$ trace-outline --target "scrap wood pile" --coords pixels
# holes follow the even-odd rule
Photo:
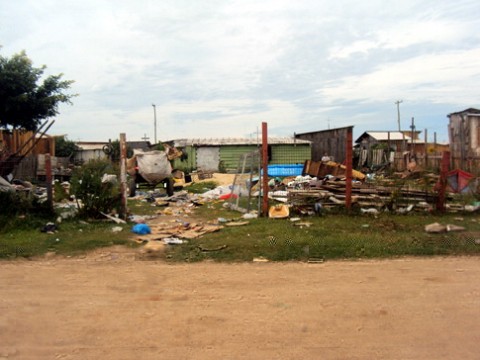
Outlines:
[[[439,175],[418,171],[408,171],[401,173],[395,173],[388,177],[379,176],[353,171],[352,176],[352,203],[364,208],[368,207],[383,208],[400,212],[415,210],[423,211],[430,210],[434,207],[438,197],[437,185],[439,181]],[[306,161],[304,168],[304,176],[298,176],[294,178],[287,178],[282,181],[282,188],[278,187],[270,194],[271,198],[288,204],[304,213],[304,209],[312,209],[316,204],[328,208],[345,205],[346,182],[344,165],[333,162],[322,162]],[[447,200],[446,209],[452,211],[458,211],[462,210],[473,211],[477,210],[478,206],[465,205],[459,202],[455,203],[454,193],[461,193],[455,184],[463,182],[459,180],[451,181],[449,176],[448,181],[446,200]],[[453,171],[449,174],[458,175],[458,171]],[[474,184],[470,190],[475,191]],[[464,188],[468,185],[465,181]],[[306,210],[307,213],[312,211]]]
[[[432,191],[427,191],[409,187],[385,186],[375,186],[366,183],[354,182],[352,185],[352,203],[357,204],[362,207],[386,207],[390,206],[394,203],[398,206],[407,206],[414,203],[416,207],[424,209],[429,208],[430,204],[434,203],[436,198],[436,193]],[[302,189],[288,189],[288,202],[293,206],[297,206],[310,205],[320,201],[325,208],[341,205],[345,205],[346,182],[343,180],[335,179],[320,181],[314,179]]]

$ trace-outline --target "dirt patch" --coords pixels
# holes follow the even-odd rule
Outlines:
[[[215,181],[218,185],[219,186],[229,185],[233,184],[234,178],[235,178],[235,174],[234,174],[213,173],[211,178],[207,178],[203,180],[195,179],[195,182],[198,183]]]
[[[54,256],[37,261],[0,261],[0,359],[319,359],[473,359],[478,358],[480,303],[480,262],[478,257],[402,259],[383,261],[335,261],[318,264],[293,263],[169,264],[162,261],[136,261],[136,250],[116,247],[97,250],[82,257],[62,258]]]

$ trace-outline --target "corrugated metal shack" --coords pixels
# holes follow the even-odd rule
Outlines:
[[[209,139],[182,139],[172,140],[166,143],[175,147],[183,152],[184,156],[175,160],[173,167],[187,171],[191,171],[195,169],[217,172],[233,172],[237,171],[239,163],[239,158],[243,155],[258,150],[260,146],[259,140],[255,139],[241,138],[211,138]],[[311,158],[311,145],[310,141],[303,140],[285,137],[271,137],[268,139],[269,147],[268,151],[269,157],[269,164],[302,164]]]
[[[475,108],[470,108],[459,112],[452,113],[448,115],[449,121],[449,132],[450,148],[452,160],[452,165],[461,169],[476,173],[480,173],[480,110]]]
[[[316,161],[321,161],[322,157],[326,154],[334,161],[339,162],[345,161],[346,151],[346,144],[347,134],[350,129],[351,132],[354,126],[349,126],[347,127],[339,128],[303,133],[295,134],[295,138],[305,140],[311,141],[311,150],[312,148],[311,160]]]

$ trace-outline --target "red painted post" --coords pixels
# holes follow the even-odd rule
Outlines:
[[[346,148],[346,157],[345,161],[346,169],[346,190],[345,196],[346,194],[345,202],[346,208],[348,211],[351,209],[352,197],[352,160],[353,162],[352,155],[352,145],[353,147],[352,138],[352,128],[347,129]]]
[[[268,127],[266,122],[262,122],[262,171],[263,169],[262,186],[263,193],[262,202],[262,212],[263,216],[268,216],[268,189],[269,191],[268,182]]]
[[[444,212],[445,210],[446,191],[447,181],[447,174],[449,170],[450,162],[450,151],[443,151],[440,175],[438,190],[438,195],[436,207],[437,211]]]

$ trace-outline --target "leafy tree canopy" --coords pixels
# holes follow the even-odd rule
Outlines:
[[[55,155],[59,157],[69,157],[73,156],[78,149],[74,141],[69,140],[66,136],[57,136],[59,137],[55,137]]]
[[[0,55],[0,128],[7,129],[16,129],[20,128],[28,130],[34,130],[40,125],[42,121],[58,114],[58,107],[60,103],[71,103],[70,99],[76,95],[64,93],[70,88],[73,81],[69,80],[62,80],[63,74],[53,75],[42,78],[46,65],[39,68],[33,67],[32,62],[27,56],[25,52],[23,51],[8,58]]]

